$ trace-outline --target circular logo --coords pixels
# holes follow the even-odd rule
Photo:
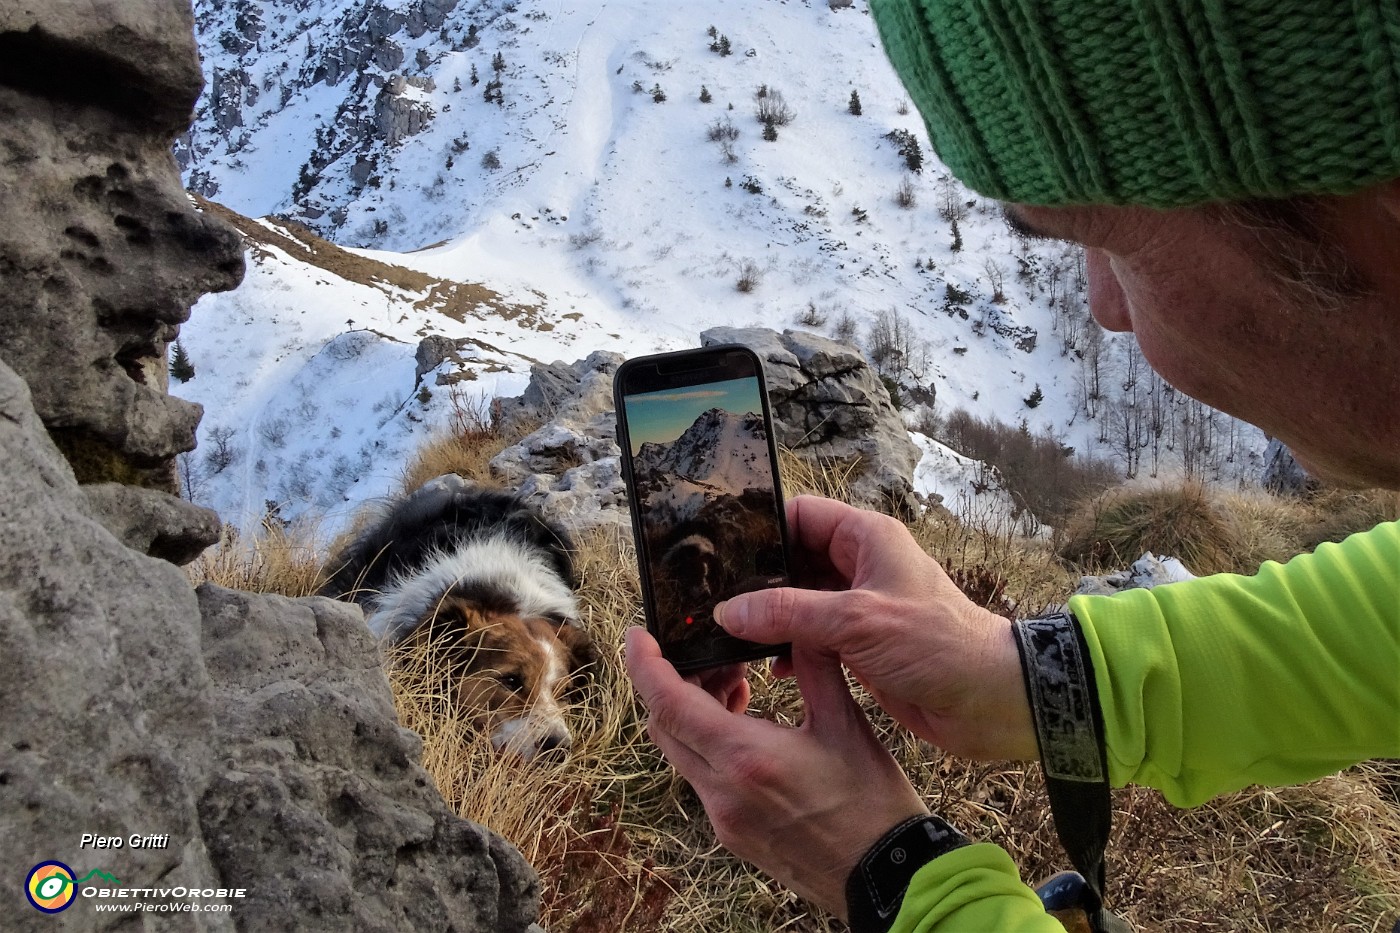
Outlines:
[[[892,862],[897,865],[901,865],[906,861],[907,855],[904,849],[896,846],[891,852],[890,857]]]
[[[26,895],[31,905],[41,912],[50,913],[58,913],[70,906],[76,896],[76,889],[73,871],[66,865],[57,861],[46,861],[38,864],[31,869],[26,879]]]

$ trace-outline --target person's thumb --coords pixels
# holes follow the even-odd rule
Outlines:
[[[751,592],[734,597],[715,608],[715,620],[730,634],[751,641],[766,644],[794,643],[836,652],[839,638],[845,628],[843,622],[849,614],[847,610],[852,594],[848,591],[833,592],[781,587]]]

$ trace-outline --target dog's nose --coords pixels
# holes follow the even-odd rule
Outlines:
[[[533,759],[544,761],[562,761],[567,757],[571,744],[571,737],[567,734],[550,733],[542,737],[537,745]]]

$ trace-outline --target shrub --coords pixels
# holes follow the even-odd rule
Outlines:
[[[902,180],[895,194],[895,201],[898,206],[904,209],[911,209],[917,204],[917,198],[911,177],[906,175]]]
[[[918,139],[913,133],[904,129],[896,129],[885,134],[885,138],[895,143],[899,154],[910,171],[916,173],[922,173],[923,160],[922,149]]]
[[[789,107],[780,91],[767,89],[766,84],[757,100],[756,115],[758,121],[766,125],[787,126],[795,119],[795,112]]]
[[[502,164],[497,150],[493,149],[484,154],[481,160],[481,167],[489,171],[495,171],[500,169]]]
[[[699,101],[703,103],[710,103],[713,99],[711,94],[706,86],[702,85],[699,96]]]
[[[727,115],[712,122],[707,129],[707,138],[713,142],[734,141],[739,137],[740,131]]]
[[[763,188],[760,182],[752,175],[746,175],[744,179],[740,184],[741,188],[753,195],[761,195],[763,192]]]
[[[986,462],[997,469],[1007,490],[1019,505],[1030,510],[1041,522],[1059,527],[1084,499],[1097,494],[1118,481],[1117,472],[1112,462],[1079,456],[1050,433],[1032,433],[1025,425],[1009,425],[995,419],[981,419],[959,408],[948,414],[934,430],[936,439],[966,456]]]
[[[739,277],[736,283],[737,290],[743,293],[750,293],[756,289],[762,278],[762,271],[753,260],[744,260],[739,266]]]

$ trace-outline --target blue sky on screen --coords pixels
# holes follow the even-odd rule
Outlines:
[[[758,380],[752,377],[737,379],[685,388],[630,395],[625,398],[632,451],[635,456],[643,443],[670,443],[691,426],[700,415],[711,409],[718,408],[737,414],[761,411]]]

